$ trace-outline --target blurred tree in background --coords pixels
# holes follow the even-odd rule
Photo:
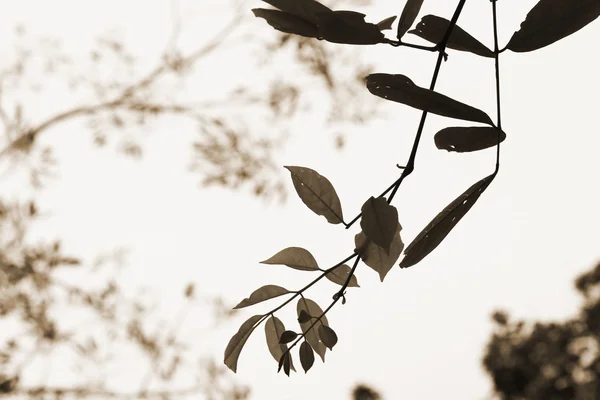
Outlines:
[[[483,360],[484,366],[491,378],[498,398],[509,400],[527,399],[532,400],[592,400],[600,398],[600,262],[594,269],[578,277],[575,282],[576,289],[584,297],[584,302],[578,315],[564,322],[543,322],[529,323],[511,320],[507,314],[499,311],[492,315],[496,326]]]

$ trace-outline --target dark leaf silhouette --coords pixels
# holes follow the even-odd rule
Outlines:
[[[300,347],[299,352],[301,364],[306,373],[313,366],[314,362],[314,352],[311,346],[307,341],[303,341]]]
[[[234,372],[236,372],[238,359],[242,349],[250,335],[256,327],[256,324],[264,315],[254,315],[244,322],[240,327],[238,331],[230,340],[225,350],[224,357],[224,363]]]
[[[280,372],[283,366],[284,372],[289,378],[292,361],[291,355],[289,352],[285,352],[281,358],[280,358],[278,366],[278,372]]]
[[[381,31],[385,30],[389,30],[391,29],[393,24],[397,17],[395,16],[391,16],[377,23],[377,25],[380,30]]]
[[[389,249],[399,224],[398,219],[398,213],[396,208],[388,204],[385,198],[381,197],[376,198],[370,197],[364,204],[361,209],[362,213],[361,226],[363,232],[372,242],[381,247],[389,254]]]
[[[266,260],[259,262],[263,264],[284,265],[294,269],[306,271],[312,271],[319,270],[316,260],[308,250],[298,247],[288,247]]]
[[[294,340],[298,335],[297,333],[293,331],[287,330],[282,333],[279,339],[279,343],[282,344],[286,344]]]
[[[304,310],[301,310],[298,317],[298,322],[303,323],[310,321],[312,318],[312,317],[309,313]]]
[[[294,15],[316,25],[318,21],[317,15],[321,13],[329,13],[333,11],[321,3],[314,0],[262,0],[265,2],[279,9],[284,12]]]
[[[449,127],[437,132],[434,137],[437,148],[446,150],[452,152],[472,152],[496,146],[498,142],[498,132],[500,132],[500,142],[504,141],[506,137],[505,133],[493,127]]]
[[[319,31],[317,26],[313,25],[298,17],[281,11],[268,9],[257,8],[252,10],[255,16],[265,19],[269,25],[282,32],[294,34],[307,37],[315,38],[319,37]]]
[[[317,331],[320,325],[328,325],[328,321],[325,315],[323,315],[320,320],[316,322],[314,326],[309,330],[308,330],[314,320],[300,324],[302,331],[305,335],[305,339],[309,342],[317,354],[321,357],[322,361],[325,361],[325,356],[326,348],[319,338]],[[309,314],[316,317],[321,316],[323,312],[320,306],[315,302],[307,298],[300,298],[297,304],[297,311],[298,317],[303,309],[305,311]]]
[[[265,285],[258,289],[253,292],[250,297],[243,300],[237,305],[233,309],[238,309],[253,305],[269,299],[271,299],[285,294],[290,293],[287,289],[276,285]]]
[[[288,348],[287,344],[280,344],[279,339],[281,335],[285,330],[283,322],[276,317],[273,316],[267,320],[265,324],[265,333],[267,345],[271,354],[276,361],[280,360],[283,354]],[[291,369],[295,371],[293,364],[291,361]]]
[[[325,276],[329,279],[329,280],[343,286],[351,272],[351,267],[344,264],[339,266]],[[350,279],[348,287],[360,287],[358,283],[357,279],[354,274]]]
[[[314,212],[325,217],[330,223],[335,224],[343,223],[343,215],[340,200],[334,188],[328,179],[311,169],[303,167],[289,166],[284,167],[290,171],[293,183],[297,193],[303,202]]]
[[[337,336],[334,330],[329,327],[330,326],[321,325],[318,329],[319,336],[324,345],[331,350],[334,347],[338,340]]]
[[[496,174],[492,174],[474,184],[446,207],[423,229],[406,249],[405,256],[400,264],[400,268],[407,268],[416,264],[420,261],[435,249],[451,231],[471,208],[483,192],[489,186]]]
[[[411,107],[443,116],[493,125],[489,116],[484,112],[478,109],[452,99],[446,96],[436,92],[416,86],[409,78],[403,75],[396,75],[381,73],[367,75],[367,88],[372,94],[385,99],[405,104]]]
[[[365,234],[361,232],[355,236],[355,245],[364,263],[374,270],[378,273],[382,282],[387,274],[391,269],[402,253],[404,246],[400,236],[401,225],[399,224],[391,245],[389,253],[382,248],[371,242],[367,238]]]
[[[384,37],[378,25],[366,22],[364,20],[365,15],[354,11],[335,11],[331,13],[321,13],[317,14],[319,30],[323,38],[329,42],[336,43],[362,45],[367,45],[381,43]]]
[[[514,33],[508,44],[507,48],[515,52],[527,52],[539,49],[549,45],[578,31],[596,19],[600,16],[600,2],[596,0],[540,0],[531,10],[517,32]]]
[[[494,58],[494,52],[458,26],[455,25],[449,38],[446,47],[451,49],[468,52],[485,57]],[[422,19],[416,26],[414,30],[409,31],[408,33],[414,34],[432,43],[437,44],[442,41],[451,22],[441,17],[430,15],[425,15]]]
[[[420,10],[424,0],[407,0],[399,21],[398,27],[397,37],[399,41],[406,33],[410,28],[414,22]]]

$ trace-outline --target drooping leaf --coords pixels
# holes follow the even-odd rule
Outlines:
[[[333,11],[321,3],[314,0],[262,0],[284,12],[294,15],[307,21],[317,26],[318,20],[317,15],[321,13],[329,13]]]
[[[332,271],[326,275],[326,278],[335,283],[343,286],[351,272],[352,268],[344,264],[339,266]],[[349,282],[348,287],[360,287],[355,274],[353,274]]]
[[[299,315],[298,318],[298,322],[303,323],[310,321],[312,318],[313,317],[304,310],[301,310]]]
[[[404,246],[400,236],[401,225],[399,224],[390,248],[389,254],[382,248],[368,240],[365,234],[361,232],[355,236],[355,246],[364,263],[379,274],[381,282],[383,282],[385,277],[394,265],[402,253]]]
[[[399,41],[406,33],[410,28],[414,22],[420,10],[424,0],[407,0],[399,21],[398,27],[397,37]]]
[[[313,365],[314,363],[314,352],[311,346],[307,341],[303,341],[300,347],[299,352],[301,364],[306,374]]]
[[[259,262],[263,264],[280,265],[285,265],[294,269],[306,271],[312,271],[319,270],[316,260],[308,250],[298,247],[288,247],[266,260]]]
[[[491,119],[486,113],[478,109],[457,101],[437,92],[422,88],[416,85],[407,77],[403,75],[396,75],[380,73],[367,75],[367,87],[370,92],[375,95],[385,99],[397,102],[425,111],[452,118],[484,123],[493,126]]]
[[[300,324],[302,331],[305,335],[305,339],[309,342],[314,350],[321,358],[324,363],[325,360],[326,346],[321,342],[317,332],[320,325],[328,325],[328,321],[325,315],[317,322],[313,318],[313,320]],[[315,302],[307,298],[300,298],[297,304],[297,311],[298,317],[302,310],[315,317],[321,316],[323,312],[320,306]],[[308,330],[314,321],[315,323],[312,329]]]
[[[494,58],[494,52],[461,28],[455,25],[449,38],[446,47],[455,50],[470,52],[483,57]],[[416,35],[434,44],[437,44],[442,41],[451,22],[441,17],[430,15],[425,15],[422,19],[416,26],[414,30],[409,31],[408,33]]]
[[[435,249],[451,231],[471,208],[475,203],[494,178],[496,174],[492,174],[474,184],[446,207],[423,229],[405,250],[405,256],[400,264],[400,268],[407,268],[416,264],[420,261]]]
[[[253,305],[269,299],[271,299],[291,292],[286,289],[276,285],[265,285],[258,289],[253,292],[250,297],[243,300],[237,305],[233,308],[238,309]]]
[[[286,351],[282,356],[279,361],[278,368],[278,374],[281,370],[283,366],[284,372],[289,378],[290,374],[290,370],[292,366],[292,358],[290,353]]]
[[[596,19],[600,16],[600,1],[596,0],[540,0],[531,10],[517,32],[514,33],[508,44],[507,48],[515,52],[527,52],[539,49],[549,45],[578,31]]]
[[[285,330],[281,335],[279,339],[279,343],[282,344],[286,344],[294,340],[299,335],[295,332],[290,330]]]
[[[334,347],[338,340],[337,336],[334,330],[329,327],[330,326],[321,325],[318,329],[319,336],[324,345],[331,350]]]
[[[346,44],[365,45],[381,43],[384,38],[384,35],[378,26],[364,21],[365,15],[354,11],[334,11],[330,13],[321,13],[317,14],[319,31],[323,38],[329,42]]]
[[[382,197],[375,198],[371,196],[364,204],[361,209],[362,213],[361,226],[363,233],[374,243],[383,248],[389,253],[389,249],[394,237],[396,231],[399,224],[398,219],[398,213],[395,207],[387,203],[386,199]]]
[[[452,152],[472,152],[496,146],[498,142],[498,133],[500,133],[500,142],[504,141],[506,137],[505,133],[493,127],[449,127],[437,132],[434,137],[435,143],[438,149],[443,149]]]
[[[281,335],[285,330],[283,322],[276,317],[273,316],[267,320],[265,324],[265,333],[267,345],[271,354],[276,361],[280,360],[283,354],[288,348],[287,344],[280,344],[279,339]],[[291,369],[295,371],[293,364],[291,361]]]
[[[224,357],[224,363],[234,372],[236,372],[238,359],[242,349],[250,335],[256,327],[256,324],[264,315],[254,315],[244,322],[240,327],[238,331],[230,340],[225,350]]]
[[[395,16],[391,16],[377,23],[377,25],[380,30],[381,31],[385,30],[389,30],[391,29],[393,24],[397,17]]]
[[[284,167],[290,171],[294,186],[300,198],[313,212],[326,218],[329,223],[336,224],[343,223],[343,215],[340,200],[333,186],[328,179],[311,169],[305,167],[289,166]]]
[[[294,15],[276,10],[256,8],[251,10],[256,17],[262,18],[266,20],[268,24],[277,30],[282,32],[301,35],[306,37],[317,38],[319,37],[319,30],[317,26],[310,23],[305,20]]]

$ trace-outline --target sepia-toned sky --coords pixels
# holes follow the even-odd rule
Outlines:
[[[382,284],[376,273],[363,264],[356,270],[361,289],[349,288],[346,305],[337,304],[327,315],[340,340],[323,365],[318,359],[309,374],[276,375],[276,364],[265,346],[262,326],[251,336],[240,357],[236,379],[252,386],[252,400],[348,399],[350,387],[361,381],[379,390],[386,399],[485,399],[492,389],[480,363],[492,327],[489,316],[494,309],[503,308],[517,318],[561,319],[577,311],[579,301],[572,282],[576,275],[591,267],[600,258],[600,171],[598,114],[600,107],[600,57],[597,50],[600,22],[596,22],[562,41],[532,53],[502,53],[501,64],[503,126],[508,136],[502,148],[500,173],[475,206],[433,253],[409,270],[392,269]],[[66,250],[86,258],[120,245],[130,249],[127,269],[120,278],[132,285],[152,285],[165,316],[177,307],[176,295],[188,280],[194,281],[202,293],[222,295],[233,305],[264,284],[274,283],[295,291],[313,279],[312,273],[258,263],[286,247],[299,246],[310,250],[324,269],[351,254],[359,224],[347,231],[314,214],[296,197],[290,180],[286,181],[289,196],[285,205],[253,199],[247,192],[198,188],[198,177],[186,170],[192,132],[175,120],[157,123],[143,143],[146,156],[138,161],[115,155],[113,150],[96,150],[81,124],[73,123],[48,133],[43,140],[54,145],[59,165],[57,178],[38,194],[40,205],[51,212],[36,234],[61,236]],[[383,100],[379,102],[387,117],[348,130],[346,148],[336,152],[329,135],[320,135],[320,121],[308,117],[298,121],[294,134],[277,157],[278,164],[312,167],[333,182],[348,220],[358,213],[365,199],[386,189],[399,173],[395,165],[406,161],[421,112]],[[152,69],[155,56],[163,50],[173,22],[170,1],[112,0],[95,1],[57,0],[1,1],[0,48],[7,52],[14,25],[21,22],[30,32],[59,38],[75,57],[86,52],[97,35],[113,32],[136,51],[142,68]],[[427,121],[414,172],[401,188],[393,203],[398,209],[406,244],[445,206],[469,186],[494,170],[495,154],[492,149],[472,154],[451,154],[434,148],[433,133],[459,122],[430,115]],[[495,115],[493,60],[451,50],[449,60],[443,64],[436,90]],[[257,80],[250,51],[239,37],[216,58],[200,66],[200,84],[187,88],[190,98],[202,98],[201,91],[217,91],[233,79]],[[354,50],[378,72],[406,74],[419,86],[428,86],[437,55],[383,45]],[[190,49],[222,28],[230,16],[229,2],[218,0],[180,1],[183,48]],[[207,320],[187,319],[180,336],[195,344],[194,351],[222,359],[223,349],[240,324],[253,314],[269,311],[279,300],[239,312],[234,320],[206,334]],[[491,2],[468,0],[458,25],[492,48]],[[498,5],[501,48],[507,42],[536,0],[499,0]],[[404,1],[374,0],[372,6],[357,7],[372,23],[401,12]],[[38,120],[77,100],[64,93],[65,98],[37,100],[29,115]],[[265,3],[248,0],[247,26],[259,37],[268,38],[277,33],[248,11]],[[420,15],[433,14],[451,18],[455,1],[427,0]],[[327,280],[305,294],[325,306],[337,288]],[[125,387],[138,375],[130,369],[120,368],[116,384]],[[279,316],[292,327],[296,307],[290,304]]]

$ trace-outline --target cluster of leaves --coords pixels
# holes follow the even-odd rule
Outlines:
[[[503,50],[498,47],[496,0],[492,0],[495,50],[491,50],[456,24],[465,2],[460,0],[451,21],[432,15],[425,15],[414,29],[408,32],[420,11],[423,0],[408,0],[398,22],[397,41],[386,39],[382,31],[391,28],[396,17],[391,17],[377,24],[365,22],[365,14],[349,11],[334,11],[314,0],[262,0],[278,9],[252,9],[255,15],[264,19],[277,30],[335,43],[356,44],[374,44],[383,43],[428,49],[401,41],[405,33],[411,33],[433,43],[431,50],[439,52],[436,67],[429,90],[418,86],[408,77],[398,74],[373,73],[366,76],[366,87],[373,95],[424,111],[410,157],[399,178],[377,198],[371,197],[364,203],[358,216],[347,224],[344,219],[340,200],[330,181],[315,171],[305,167],[287,166],[297,193],[306,206],[332,224],[343,224],[347,229],[360,219],[361,231],[355,237],[355,248],[352,254],[331,268],[323,270],[309,251],[299,247],[288,247],[261,263],[283,265],[297,270],[322,272],[318,277],[299,290],[293,291],[274,285],[267,285],[258,289],[235,307],[241,308],[290,293],[290,298],[266,314],[252,316],[242,324],[225,349],[224,362],[234,373],[242,347],[256,327],[265,320],[266,344],[279,366],[288,376],[294,368],[290,350],[301,342],[298,355],[306,373],[314,364],[314,351],[325,361],[325,351],[337,343],[337,335],[329,326],[326,314],[340,299],[345,303],[346,288],[358,285],[355,272],[360,260],[377,272],[382,281],[404,251],[400,267],[407,268],[418,263],[435,249],[466,214],[494,179],[499,169],[500,144],[506,137],[501,125],[499,82],[499,54],[507,49],[517,52],[526,52],[542,48],[581,29],[600,15],[600,4],[595,0],[583,0],[575,3],[564,0],[539,0]],[[496,146],[496,166],[494,172],[472,185],[438,214],[405,249],[400,236],[401,226],[396,208],[390,204],[404,178],[413,171],[416,152],[428,113],[486,125],[467,127],[448,127],[435,134],[437,148],[459,153],[477,151]],[[442,60],[447,59],[446,48],[495,59],[497,94],[497,124],[481,110],[434,91]],[[332,303],[324,310],[318,304],[304,296],[304,292],[325,276],[342,287],[334,294]],[[274,313],[298,297],[297,318],[302,334],[287,329]],[[344,264],[354,258],[353,267]]]

